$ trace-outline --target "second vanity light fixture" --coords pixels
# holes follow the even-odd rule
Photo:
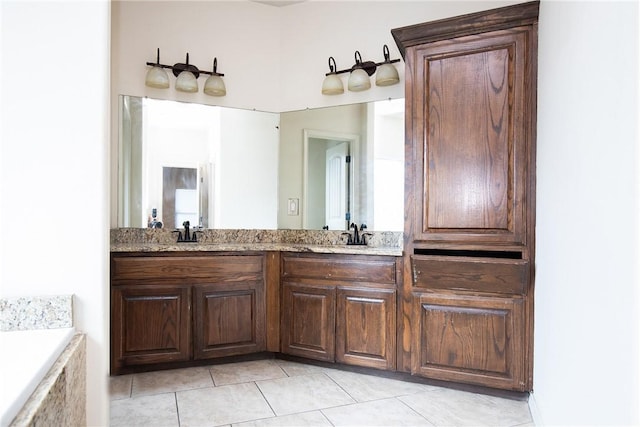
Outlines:
[[[200,74],[209,74],[203,89],[204,93],[213,96],[222,96],[226,95],[226,88],[222,77],[225,75],[217,72],[217,58],[214,58],[213,65],[213,71],[208,71],[200,70],[193,65],[189,64],[189,55],[187,52],[185,63],[177,63],[173,65],[165,65],[160,63],[160,52],[158,47],[157,52],[157,63],[147,62],[146,65],[151,66],[145,78],[145,85],[150,87],[164,89],[169,88],[169,78],[165,69],[171,69],[176,78],[175,88],[179,91],[193,93],[198,91],[198,86],[197,79]]]
[[[384,45],[383,49],[384,61],[379,63],[368,61],[362,61],[359,51],[355,51],[355,63],[350,69],[338,70],[333,56],[329,58],[329,64],[330,72],[326,74],[322,87],[322,94],[327,95],[334,95],[344,93],[344,87],[342,81],[338,75],[344,73],[350,72],[348,83],[348,89],[355,92],[367,90],[371,87],[370,76],[377,72],[376,77],[376,86],[387,86],[395,84],[399,82],[399,77],[397,69],[392,64],[400,61],[400,59],[391,60],[390,57],[388,46]]]

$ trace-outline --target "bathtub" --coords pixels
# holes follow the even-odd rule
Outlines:
[[[4,427],[10,424],[70,341],[75,332],[75,328],[59,328],[55,329],[48,329],[17,331],[6,331],[0,332],[0,376],[1,380],[0,395],[0,426]]]

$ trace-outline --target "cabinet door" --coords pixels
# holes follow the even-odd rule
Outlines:
[[[236,283],[224,283],[194,286],[194,357],[198,359],[218,357],[257,352],[266,350],[266,319],[263,281],[249,282]]]
[[[523,325],[524,309],[523,298],[508,298],[434,294],[416,295],[414,341],[414,350],[412,354],[412,373],[435,379],[465,382],[522,391],[526,389],[526,380],[524,376],[524,352]]]
[[[413,182],[408,189],[411,194],[408,203],[416,202],[413,236],[418,241],[525,244],[526,202],[525,198],[529,164],[527,154],[531,136],[531,109],[528,85],[531,77],[530,62],[527,58],[531,35],[529,29],[524,27],[426,44],[407,49],[408,66],[412,68],[414,82],[412,92],[413,127],[411,131]]]
[[[191,317],[190,312],[190,287],[178,285],[123,285],[112,288],[111,336],[112,368],[117,371],[117,368],[136,365],[189,360],[191,355],[190,344]]]
[[[325,361],[334,361],[335,353],[335,313],[336,293],[335,286],[309,285],[292,282],[283,282],[283,311],[281,332],[283,353]]]
[[[336,362],[382,369],[395,369],[396,335],[396,293],[394,289],[382,289],[344,288],[340,287],[337,292],[336,343]]]

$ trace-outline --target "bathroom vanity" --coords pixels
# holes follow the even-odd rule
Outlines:
[[[111,373],[118,374],[138,369],[153,369],[266,351],[317,360],[408,373],[425,378],[477,385],[522,392],[532,390],[534,276],[535,256],[535,171],[538,2],[532,2],[391,30],[405,62],[404,232],[386,235],[375,232],[366,246],[348,246],[339,231],[255,230],[251,239],[242,238],[248,230],[206,231],[197,245],[166,240],[171,231],[119,229],[112,233],[111,278]]]
[[[392,370],[396,369],[396,296],[402,279],[400,233],[374,236],[373,241],[387,246],[349,246],[339,242],[340,232],[257,230],[205,230],[198,243],[175,243],[173,234],[168,230],[121,229],[112,231],[111,274],[111,373],[116,374],[152,369],[203,363],[210,359],[267,352],[288,354],[319,360]]]

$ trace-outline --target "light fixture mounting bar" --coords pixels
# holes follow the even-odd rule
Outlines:
[[[176,78],[182,71],[191,71],[197,79],[201,73],[202,74],[213,75],[222,77],[225,75],[222,73],[217,73],[217,58],[214,58],[213,71],[207,71],[198,69],[196,66],[189,64],[189,53],[186,54],[186,63],[177,63],[173,65],[167,65],[159,63],[159,47],[157,53],[157,63],[150,62],[146,62],[146,66],[159,67],[167,69],[171,69]]]
[[[179,75],[179,72],[183,71],[187,68],[181,68],[188,64],[177,63],[173,65],[168,65],[150,62],[146,62],[146,65],[151,66],[159,67],[169,69],[171,69],[175,76]],[[214,75],[223,77],[224,75],[223,73],[213,72],[212,71],[200,70],[196,67],[188,63],[189,68],[188,71],[191,71],[197,78],[199,73],[200,74]],[[177,74],[175,73],[177,69]]]
[[[386,63],[397,63],[401,61],[400,59],[394,59],[392,60],[375,63],[371,61],[361,62],[360,67],[364,69],[370,76],[374,74],[377,67]],[[354,67],[347,69],[326,73],[325,76],[332,74],[340,74],[352,72],[356,67],[354,64]],[[372,70],[371,72],[368,70]]]

